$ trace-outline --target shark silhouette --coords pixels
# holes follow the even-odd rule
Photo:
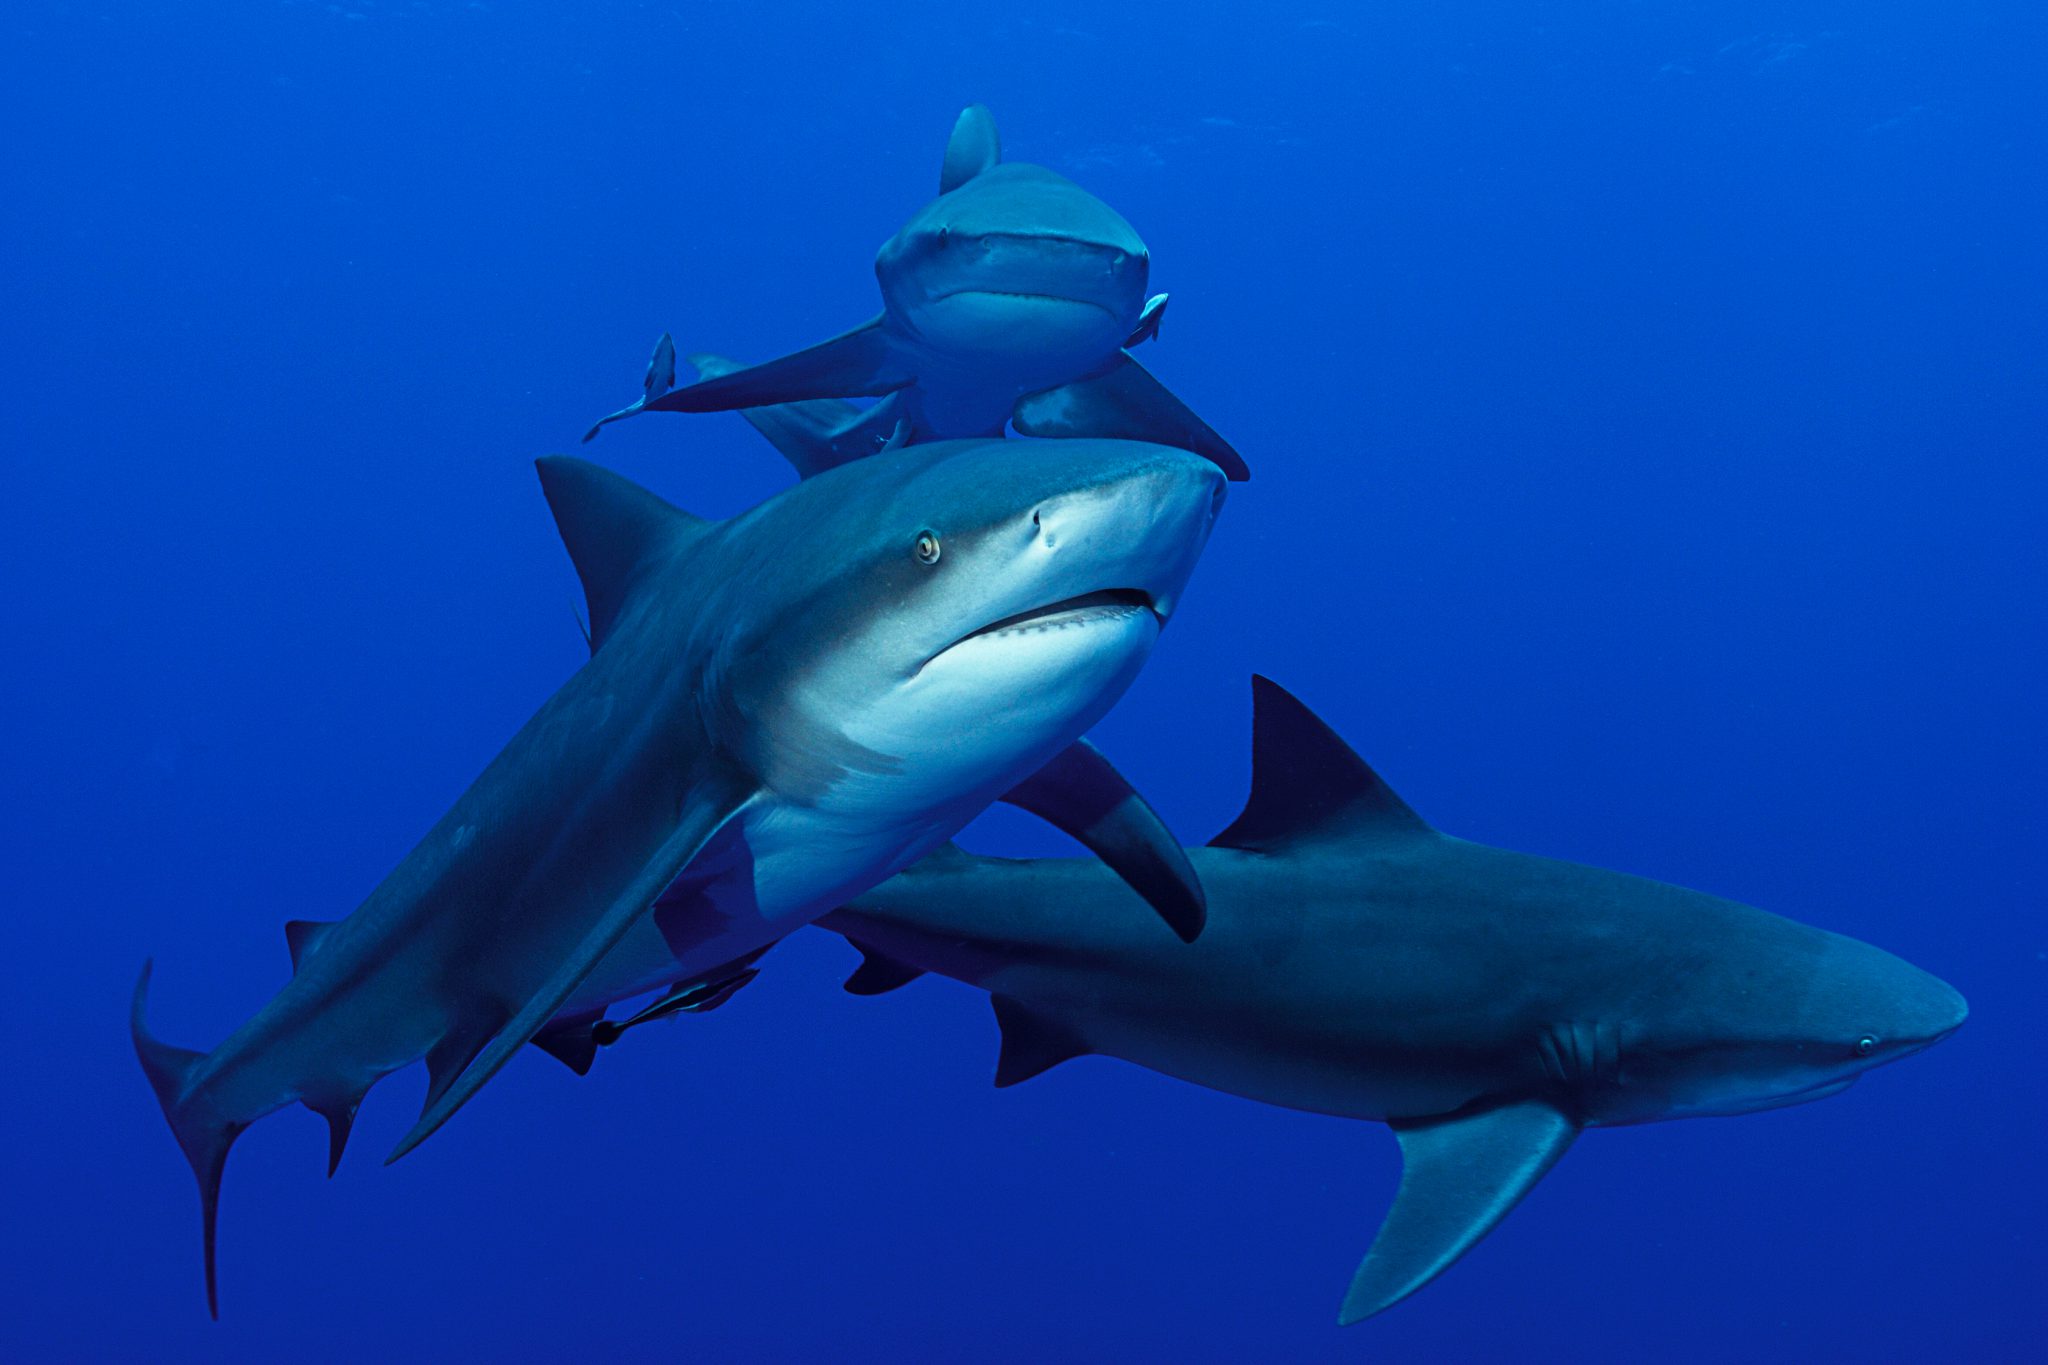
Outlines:
[[[288,925],[295,976],[274,999],[209,1054],[159,1043],[144,1025],[149,968],[137,984],[130,1021],[137,1053],[201,1187],[208,1305],[217,1313],[216,1206],[228,1148],[252,1121],[297,1101],[328,1119],[331,1174],[363,1096],[380,1077],[424,1057],[431,1076],[423,1114],[388,1159],[404,1155],[436,1129],[592,980],[632,969],[637,934],[655,935],[666,958],[695,974],[746,961],[786,933],[907,865],[1075,743],[1136,676],[1198,559],[1225,491],[1220,471],[1190,452],[1126,442],[980,442],[913,446],[803,482],[726,523],[703,522],[591,464],[553,457],[538,462],[543,488],[586,591],[593,653],[363,904],[343,921]]]
[[[1108,206],[1050,169],[1003,161],[992,116],[978,104],[962,111],[944,154],[939,194],[881,248],[875,264],[885,307],[880,317],[830,340],[758,366],[704,368],[699,382],[675,389],[675,347],[669,335],[658,341],[639,400],[593,425],[586,443],[606,424],[647,411],[704,413],[812,400],[872,397],[882,400],[864,410],[835,406],[785,412],[808,436],[805,475],[899,445],[938,439],[1001,435],[1007,423],[1026,436],[1125,438],[1178,446],[1213,460],[1235,481],[1250,477],[1239,454],[1136,361],[1127,350],[1157,333],[1167,296],[1146,299],[1150,254],[1132,227]]]
[[[1191,856],[1209,897],[1209,925],[1196,945],[1158,947],[1110,909],[1129,894],[1093,860],[998,860],[946,848],[819,922],[853,941],[866,958],[846,989],[875,995],[932,970],[990,991],[1003,1040],[995,1084],[1012,1086],[1070,1058],[1096,1052],[1269,1104],[1390,1124],[1406,1167],[1393,1205],[1343,1300],[1342,1324],[1386,1310],[1439,1275],[1505,1217],[1587,1127],[1750,1112],[1838,1094],[1866,1071],[1926,1048],[1963,1024],[1966,1004],[1950,986],[1877,948],[1739,904],[1641,878],[1472,844],[1432,830],[1309,710],[1274,683],[1255,677],[1254,775],[1250,800],[1234,824]]]

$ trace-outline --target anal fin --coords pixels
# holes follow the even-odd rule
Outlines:
[[[1532,1100],[1452,1117],[1392,1123],[1403,1152],[1404,1170],[1392,1208],[1353,1279],[1339,1314],[1339,1325],[1349,1325],[1386,1309],[1429,1283],[1490,1232],[1560,1158],[1579,1133],[1578,1125],[1553,1105]]]
[[[849,943],[862,954],[863,962],[843,983],[843,989],[850,994],[861,996],[875,996],[895,990],[924,975],[924,970],[904,963],[856,939],[848,939]]]
[[[329,1128],[329,1154],[328,1175],[331,1179],[339,1167],[357,1113],[366,1091],[360,1091],[352,1095],[320,1096],[308,1096],[303,1101],[306,1107],[325,1119]]]
[[[555,1019],[535,1034],[532,1044],[565,1065],[579,1076],[588,1074],[594,1061],[597,1047],[594,1031],[603,1022],[603,1010],[598,1010]]]
[[[1002,1038],[994,1085],[1002,1089],[1032,1078],[1065,1061],[1094,1051],[1071,1027],[1031,1009],[1013,997],[998,994],[991,997]]]

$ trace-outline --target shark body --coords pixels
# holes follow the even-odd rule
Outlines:
[[[365,1092],[382,1076],[424,1057],[431,1073],[426,1108],[391,1160],[426,1138],[564,1008],[626,986],[648,936],[692,972],[737,962],[912,861],[1069,748],[1133,680],[1180,595],[1220,506],[1225,481],[1213,465],[1184,451],[1120,442],[957,443],[915,446],[802,483],[729,522],[702,522],[596,466],[559,458],[540,461],[541,481],[588,597],[593,653],[396,869],[343,921],[289,925],[293,980],[224,1043],[205,1055],[157,1042],[144,1025],[148,968],[136,988],[131,1024],[138,1054],[201,1187],[209,1303],[217,1306],[213,1229],[221,1171],[234,1137],[262,1115],[299,1101],[328,1118],[333,1168]]]
[[[1241,817],[1209,846],[1189,851],[1208,896],[1208,928],[1194,946],[1157,949],[1106,909],[1128,893],[1090,860],[995,860],[946,849],[821,920],[867,955],[847,989],[873,995],[933,970],[991,992],[1003,1039],[995,1084],[1017,1084],[1069,1058],[1095,1052],[1269,1104],[1390,1124],[1405,1154],[1399,1194],[1342,1303],[1344,1324],[1381,1312],[1428,1283],[1493,1228],[1587,1127],[1750,1112],[1838,1094],[1866,1070],[1924,1049],[1964,1022],[1964,1000],[1942,981],[1870,945],[1711,896],[1628,875],[1471,844],[1433,831],[1307,709],[1273,683],[1257,679],[1253,792]]]
[[[1041,166],[1002,162],[994,122],[983,107],[963,111],[945,152],[938,196],[882,247],[875,264],[885,309],[877,318],[828,341],[760,365],[701,367],[699,381],[675,389],[675,349],[667,335],[658,343],[639,400],[591,427],[586,442],[608,423],[648,411],[701,413],[862,396],[880,400],[864,410],[845,405],[791,408],[780,420],[803,429],[807,474],[906,443],[1002,434],[1007,425],[1032,436],[1125,438],[1177,446],[1208,457],[1236,481],[1250,476],[1239,453],[1147,372],[1127,349],[1156,334],[1166,296],[1147,298],[1149,254],[1142,239],[1119,214],[1072,182]]]

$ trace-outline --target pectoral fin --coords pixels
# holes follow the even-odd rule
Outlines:
[[[1088,437],[1142,440],[1189,450],[1218,464],[1232,481],[1248,480],[1250,471],[1236,450],[1126,352],[1101,374],[1020,398],[1011,419],[1022,434],[1044,437]]]
[[[553,973],[534,990],[488,1044],[442,1087],[437,1077],[433,1097],[418,1121],[385,1161],[397,1161],[433,1133],[514,1055],[544,1027],[604,955],[609,952],[714,835],[753,798],[754,791],[740,779],[709,773],[693,790],[673,832],[641,873],[607,906]]]
[[[1430,1282],[1486,1235],[1554,1165],[1577,1136],[1578,1126],[1555,1107],[1536,1100],[1478,1112],[1422,1122],[1397,1122],[1392,1125],[1403,1151],[1404,1169],[1394,1204],[1353,1280],[1340,1311],[1339,1325],[1349,1325],[1386,1309]]]
[[[700,413],[731,410],[804,400],[886,395],[910,384],[916,377],[900,364],[880,318],[863,326],[796,353],[650,396],[598,421],[583,438],[587,443],[604,425],[645,411]]]
[[[864,410],[841,399],[813,399],[742,409],[740,414],[789,461],[801,478],[810,478],[821,472],[892,447],[900,427],[906,437],[911,435],[898,397],[891,396]],[[718,355],[696,354],[689,361],[706,380],[739,372],[743,367]]]
[[[880,316],[866,324],[825,342],[790,355],[674,389],[645,403],[648,411],[711,412],[822,398],[878,397],[907,386],[914,377],[899,363]]]
[[[1150,806],[1096,748],[1084,739],[1075,742],[1039,771],[1000,798],[1051,823],[1083,844],[1144,898],[1183,942],[1194,942],[1206,922],[1206,897],[1185,852]]]

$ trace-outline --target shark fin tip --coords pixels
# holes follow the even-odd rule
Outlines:
[[[426,1123],[424,1118],[409,1131],[383,1160],[382,1165],[388,1168],[413,1150],[431,1134],[432,1128],[422,1129]]]

